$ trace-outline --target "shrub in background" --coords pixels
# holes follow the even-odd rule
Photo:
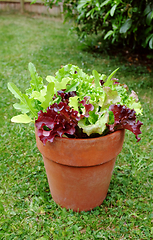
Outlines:
[[[73,28],[77,31],[78,36],[85,39],[87,36],[92,34],[101,35],[101,40],[109,45],[116,44],[116,45],[127,46],[134,49],[144,48],[153,49],[153,4],[152,0],[139,0],[141,1],[129,0],[124,1],[118,0],[83,0],[77,1],[79,0],[72,1],[68,0],[64,0],[63,3],[63,10],[66,20],[74,18],[75,19]],[[55,4],[59,4],[62,0],[45,0],[45,4],[49,5],[50,8]]]

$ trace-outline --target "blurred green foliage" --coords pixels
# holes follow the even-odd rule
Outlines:
[[[74,20],[74,24],[73,28],[81,39],[86,39],[87,36],[93,34],[100,35],[100,41],[104,42],[104,46],[112,46],[110,45],[129,47],[134,49],[138,49],[142,48],[147,49],[153,49],[153,2],[150,0],[142,0],[138,1],[132,0],[104,0],[77,0],[73,1],[69,0],[63,0],[63,12],[65,17],[65,20],[72,19]],[[46,5],[52,7],[54,3],[58,5],[62,0],[44,0]]]

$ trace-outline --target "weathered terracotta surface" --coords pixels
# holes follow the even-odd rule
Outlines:
[[[53,143],[47,142],[45,146],[39,139],[36,132],[36,138],[38,149],[42,153],[49,184],[51,194],[55,202],[64,207],[68,209],[72,209],[75,211],[88,211],[101,204],[106,197],[110,182],[116,158],[120,151],[121,151],[124,139],[124,130],[120,130],[108,135],[103,137],[88,139],[76,139],[60,138],[56,138]]]

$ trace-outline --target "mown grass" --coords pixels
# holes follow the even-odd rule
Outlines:
[[[118,57],[109,56],[105,54],[90,53],[82,50],[75,35],[68,35],[69,25],[63,25],[60,20],[45,17],[39,18],[30,16],[10,15],[0,14],[0,21],[0,105],[1,103],[0,114],[1,118],[0,125],[1,138],[0,153],[0,239],[7,239],[46,240],[51,239],[55,240],[72,239],[142,239],[152,239],[153,231],[152,195],[153,183],[153,166],[152,162],[153,154],[153,101],[152,94],[153,74],[148,72],[146,66],[130,66],[127,62],[121,63]],[[138,143],[133,135],[127,131],[123,148],[117,160],[108,194],[102,205],[89,212],[74,213],[72,210],[68,211],[55,204],[50,194],[45,171],[41,155],[37,149],[35,141],[34,130],[32,125],[14,124],[10,122],[11,117],[16,114],[16,110],[12,106],[15,100],[7,88],[7,82],[11,81],[17,84],[23,90],[28,86],[30,78],[27,68],[30,61],[34,63],[39,73],[44,79],[46,75],[53,74],[63,65],[70,63],[75,64],[84,69],[88,74],[94,69],[107,74],[119,66],[121,68],[116,75],[131,88],[138,92],[144,109],[143,115],[139,118],[144,124],[142,128],[142,140]]]

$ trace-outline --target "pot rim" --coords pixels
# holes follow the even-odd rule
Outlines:
[[[42,143],[37,134],[37,132],[35,128],[36,134],[36,138],[37,146],[39,150],[42,154],[45,157],[57,163],[59,163],[63,165],[74,166],[78,167],[81,166],[95,166],[103,163],[109,161],[117,156],[120,152],[123,144],[125,131],[124,130],[119,130],[111,134],[97,138],[77,139],[55,137],[54,141],[53,142],[49,142],[47,141],[45,145]]]

